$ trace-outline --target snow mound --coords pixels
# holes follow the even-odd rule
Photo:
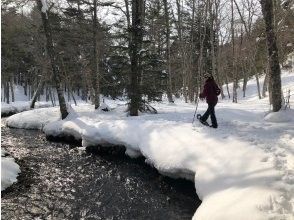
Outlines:
[[[2,102],[1,105],[1,115],[4,116],[10,115],[21,112],[25,111],[30,110],[30,102],[26,101],[17,101],[9,104]],[[35,108],[41,108],[50,107],[51,105],[50,103],[44,102],[36,102]]]
[[[272,112],[266,115],[264,119],[264,120],[268,122],[279,123],[290,122],[294,120],[294,110],[290,109],[286,109],[288,110],[281,110],[277,112]]]
[[[1,157],[5,157],[3,156],[7,155],[7,152],[3,149],[1,149]]]
[[[6,155],[5,154],[1,148],[1,191],[4,190],[15,182],[17,181],[17,177],[20,172],[20,170],[19,166],[12,157],[2,157],[2,155]]]
[[[44,126],[50,122],[60,119],[60,115],[59,108],[57,107],[50,107],[52,108],[40,109],[36,109],[16,114],[11,116],[7,119],[6,123],[8,127],[18,128],[29,129],[39,129],[41,130]]]

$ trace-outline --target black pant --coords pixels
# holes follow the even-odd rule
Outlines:
[[[215,109],[213,108],[217,105],[216,104],[212,104],[208,103],[208,108],[204,114],[202,115],[200,119],[203,121],[206,121],[208,118],[210,116],[212,124],[213,129],[214,128],[217,128],[218,126],[215,114]]]

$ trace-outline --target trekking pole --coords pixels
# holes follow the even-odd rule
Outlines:
[[[199,101],[199,97],[197,97],[196,106],[195,112],[193,118],[192,125],[194,123],[195,117],[197,110]]]

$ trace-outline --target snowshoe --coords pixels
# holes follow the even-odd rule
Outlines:
[[[197,118],[200,122],[201,123],[206,126],[211,127],[206,121],[201,120],[201,114],[197,114]]]

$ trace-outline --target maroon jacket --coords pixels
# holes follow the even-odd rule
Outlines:
[[[220,89],[216,83],[213,78],[208,78],[205,83],[204,88],[202,92],[199,96],[201,98],[206,98],[206,102],[209,104],[217,104],[218,100],[218,97],[217,97],[220,93]]]

